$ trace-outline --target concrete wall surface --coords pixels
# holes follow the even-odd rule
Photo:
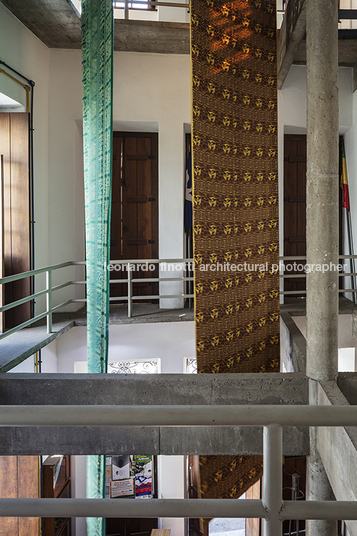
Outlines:
[[[356,362],[356,357],[357,340],[352,334],[352,314],[340,314],[338,320],[338,336],[339,358],[338,357],[339,365],[339,372],[352,372],[357,371]],[[306,316],[294,316],[292,319],[306,340]]]

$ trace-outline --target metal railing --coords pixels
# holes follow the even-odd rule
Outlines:
[[[357,288],[356,281],[357,274],[355,266],[355,259],[357,259],[357,255],[339,255],[338,257],[340,261],[343,260],[349,260],[352,264],[352,272],[339,272],[339,278],[345,277],[351,278],[351,288],[340,288],[339,293],[353,294],[353,300],[355,304],[355,296],[357,292]],[[280,274],[280,279],[306,279],[306,272],[302,271],[301,273],[286,273]],[[278,261],[294,261],[296,264],[296,261],[303,261],[300,266],[304,267],[306,262],[306,256],[281,256]],[[306,288],[301,290],[286,291],[284,290],[280,291],[280,294],[287,295],[297,295],[306,294]]]
[[[193,299],[195,295],[191,291],[193,280],[193,259],[188,257],[183,259],[144,259],[111,261],[110,266],[114,267],[111,271],[115,271],[115,265],[122,271],[127,270],[127,277],[119,279],[110,279],[110,285],[122,284],[127,285],[127,294],[122,296],[110,297],[110,303],[121,302],[127,302],[128,310],[128,317],[132,318],[133,302],[138,302],[167,299]],[[33,301],[42,296],[46,297],[46,306],[45,311],[38,314],[26,321],[0,334],[1,339],[35,323],[46,317],[47,331],[52,333],[52,314],[72,303],[86,303],[86,298],[70,298],[53,307],[53,294],[58,291],[67,287],[87,284],[87,280],[71,280],[53,286],[53,273],[61,269],[74,266],[86,265],[86,261],[69,261],[47,267],[5,277],[0,279],[0,286],[27,278],[31,278],[42,274],[46,276],[45,288],[28,296],[0,307],[0,315],[23,304]],[[159,294],[134,295],[134,285],[138,283],[160,284],[169,282],[189,283],[189,292],[183,292],[175,294],[166,294],[159,290]],[[351,278],[351,288],[339,288],[339,293],[351,294],[355,296],[357,292],[356,283],[357,272],[353,271],[349,273],[343,272],[339,273],[339,277],[346,277]],[[160,269],[159,277],[133,277],[134,272],[140,270],[139,265],[148,267],[145,271],[155,271],[155,265]],[[282,273],[280,279],[301,279],[306,277],[306,273]],[[278,261],[306,261],[306,256],[281,256]],[[297,295],[306,294],[306,290],[295,290],[289,291],[281,290],[280,295]],[[357,255],[341,255],[338,259],[351,260],[357,259]],[[162,276],[162,273],[181,273],[176,276]]]
[[[70,286],[81,285],[86,285],[87,281],[72,280],[53,286],[53,273],[58,270],[72,266],[86,265],[86,261],[70,261],[58,264],[5,277],[0,279],[0,286],[24,279],[37,276],[41,274],[45,274],[46,278],[45,288],[28,296],[0,307],[0,315],[14,308],[37,299],[42,296],[46,296],[46,309],[44,312],[37,314],[32,318],[0,334],[0,340],[8,336],[45,318],[46,318],[47,329],[48,333],[52,333],[52,317],[53,313],[66,306],[72,303],[86,303],[86,298],[70,298],[53,307],[53,293]],[[161,299],[192,298],[194,297],[193,293],[168,294],[160,293],[156,295],[151,294],[147,295],[135,296],[133,292],[133,285],[137,283],[189,282],[193,282],[193,276],[162,277],[134,278],[133,273],[137,265],[154,265],[161,264],[161,268],[165,267],[164,271],[177,271],[176,268],[179,264],[183,272],[192,263],[192,259],[144,259],[142,260],[127,260],[111,261],[111,265],[126,266],[127,270],[127,277],[120,279],[110,279],[110,284],[118,284],[122,283],[127,284],[127,295],[115,297],[110,297],[110,303],[127,301],[128,305],[128,317],[132,317],[132,306],[134,301],[140,301]],[[175,270],[166,269],[171,265],[175,266]]]
[[[357,519],[357,501],[283,501],[282,496],[282,463],[283,457],[282,426],[357,426],[357,406],[315,406],[267,405],[239,406],[235,405],[181,406],[86,406],[0,406],[0,426],[139,426],[143,424],[150,427],[165,426],[263,426],[263,496],[262,500],[210,499],[153,499],[149,501],[130,501],[123,499],[64,499],[60,501],[49,499],[0,499],[0,516],[23,517],[186,517],[194,518],[231,517],[250,517],[263,519],[266,536],[277,536],[282,533],[282,521],[291,519],[353,520]]]
[[[12,334],[19,330],[29,326],[44,318],[46,318],[48,332],[52,332],[52,314],[57,310],[69,304],[73,300],[67,300],[55,306],[52,305],[52,294],[56,291],[72,285],[72,280],[55,286],[52,285],[52,276],[53,272],[59,269],[75,265],[80,263],[69,261],[67,262],[61,263],[43,268],[37,269],[6,277],[0,278],[0,284],[4,285],[28,278],[32,278],[41,274],[45,274],[46,278],[46,282],[45,289],[31,294],[28,296],[0,307],[0,315],[19,306],[37,299],[42,296],[46,296],[46,311],[36,315],[28,320],[8,330],[0,335],[0,340],[3,338]]]

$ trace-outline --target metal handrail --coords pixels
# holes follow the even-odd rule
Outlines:
[[[86,266],[86,261],[70,261],[28,271],[13,275],[0,278],[0,284],[3,285],[27,278],[43,274],[46,274],[46,288],[14,302],[5,305],[0,307],[0,314],[10,310],[42,296],[46,296],[46,311],[38,314],[32,318],[0,334],[0,340],[45,318],[46,318],[47,330],[48,334],[52,332],[52,318],[53,312],[71,303],[87,303],[87,298],[70,299],[56,306],[52,306],[52,296],[54,292],[72,285],[87,285],[86,280],[82,281],[69,281],[53,286],[52,283],[52,273],[57,270],[68,267],[80,265]],[[194,262],[191,258],[176,259],[146,259],[124,260],[113,260],[110,264],[128,265],[128,278],[118,280],[114,279],[110,279],[110,284],[126,283],[128,286],[128,292],[127,296],[117,297],[111,297],[109,302],[128,301],[128,317],[132,317],[132,302],[139,300],[146,300],[170,298],[194,298],[193,294],[184,293],[178,294],[162,294],[146,296],[132,296],[132,285],[141,282],[180,282],[193,281],[193,277],[189,277],[183,276],[179,277],[137,278],[133,278],[130,266],[140,264],[182,264],[182,270],[185,264]]]
[[[271,536],[281,534],[282,522],[286,519],[302,519],[357,520],[356,501],[283,501],[282,493],[283,426],[357,426],[357,406],[296,406],[284,405],[266,406],[262,405],[250,406],[229,405],[183,406],[113,406],[109,405],[61,406],[0,406],[0,425],[11,426],[138,426],[145,422],[145,426],[199,426],[204,425],[212,427],[229,425],[238,426],[263,426],[263,488],[262,499],[239,501],[231,499],[156,499],[140,502],[123,499],[63,499],[59,501],[48,499],[0,499],[0,516],[23,517],[198,517],[257,517],[264,520],[264,535]]]
[[[46,274],[46,288],[40,292],[32,293],[26,297],[6,305],[0,307],[0,314],[31,301],[32,301],[41,296],[46,296],[46,311],[36,315],[32,318],[0,334],[0,340],[8,336],[45,318],[46,318],[47,330],[48,334],[52,332],[52,315],[54,311],[68,303],[68,301],[54,307],[52,305],[52,293],[55,291],[69,286],[72,282],[66,282],[52,287],[52,272],[59,269],[68,267],[79,264],[83,262],[71,261],[67,261],[67,262],[55,264],[44,268],[36,269],[5,277],[0,278],[0,284],[3,285],[30,277],[42,274]]]
[[[110,302],[128,302],[128,317],[132,317],[132,302],[159,299],[195,298],[192,292],[183,292],[179,294],[162,294],[133,296],[133,285],[137,283],[144,283],[193,282],[195,277],[184,275],[187,266],[193,270],[194,265],[192,258],[152,259],[118,260],[109,261],[111,265],[127,266],[127,277],[120,279],[110,279],[109,284],[127,284],[128,288],[127,295],[118,297],[110,297]],[[0,314],[10,310],[42,296],[46,296],[46,310],[30,319],[0,334],[0,340],[45,318],[48,332],[52,332],[52,314],[70,303],[87,303],[87,298],[71,298],[55,306],[51,305],[53,293],[66,287],[87,284],[87,280],[72,280],[52,286],[52,273],[60,269],[75,266],[86,266],[86,261],[67,261],[42,268],[0,278],[1,285],[46,273],[46,285],[44,289],[19,300],[0,307]],[[139,264],[158,264],[166,267],[169,265],[180,264],[183,275],[177,276],[162,277],[134,278],[131,266]],[[280,256],[278,261],[306,261],[306,256]],[[299,274],[284,273],[279,276],[282,280],[288,278],[305,278],[307,274],[303,272]],[[306,290],[298,290],[286,291],[282,290],[278,293],[285,295],[301,295]],[[357,288],[339,289],[339,293],[357,294]],[[341,272],[338,277],[357,277],[357,272]],[[339,255],[338,259],[357,259],[357,255]],[[167,270],[171,272],[176,270]]]

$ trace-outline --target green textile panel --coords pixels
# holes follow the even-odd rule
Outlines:
[[[113,8],[111,0],[82,0],[82,73],[83,95],[83,124],[86,240],[87,282],[87,335],[88,373],[103,373],[107,372],[109,317],[109,272],[107,268],[110,256],[110,218],[112,162],[112,135],[113,57]],[[103,498],[105,490],[105,456],[89,456],[87,460],[87,498]],[[88,536],[102,536],[105,532],[105,520],[98,518],[87,518]]]

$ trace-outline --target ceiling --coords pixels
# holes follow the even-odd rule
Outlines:
[[[2,4],[49,48],[74,49],[81,49],[81,26],[80,19],[77,13],[68,0],[0,0]],[[189,54],[190,37],[189,32],[189,24],[165,22],[126,20],[114,19],[114,51],[127,51],[172,54]]]
[[[70,0],[0,0],[0,2],[49,48],[74,49],[81,49],[81,23],[77,12]],[[114,19],[114,50],[139,52],[173,54],[189,54],[190,46],[189,24],[165,22]],[[351,66],[357,63],[357,40],[355,34],[352,39],[339,38],[339,64]],[[289,63],[289,68],[292,63],[306,63],[306,42],[303,37],[295,49]],[[289,6],[293,6],[305,5],[305,0],[291,0]],[[305,34],[305,22],[301,26]]]

